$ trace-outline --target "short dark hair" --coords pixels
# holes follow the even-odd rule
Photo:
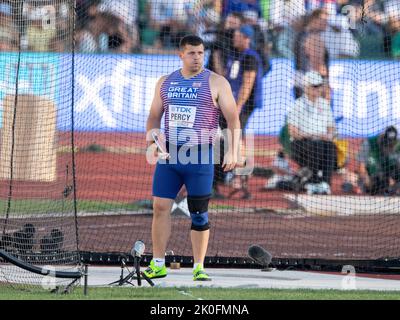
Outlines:
[[[197,46],[202,44],[204,47],[204,42],[199,36],[195,35],[186,35],[180,40],[179,47],[181,50],[187,45]]]

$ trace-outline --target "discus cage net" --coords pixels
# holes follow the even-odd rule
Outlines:
[[[80,270],[82,263],[118,263],[121,255],[129,253],[135,240],[141,239],[146,245],[145,264],[151,259],[152,181],[154,166],[146,160],[145,125],[157,79],[182,67],[177,53],[179,41],[186,34],[197,34],[205,41],[205,67],[230,79],[233,89],[244,75],[257,74],[252,91],[261,85],[260,102],[252,111],[252,97],[242,111],[242,117],[248,112],[243,150],[252,169],[249,174],[224,173],[216,166],[213,193],[209,208],[211,226],[206,265],[253,266],[246,252],[250,244],[259,244],[272,253],[275,266],[339,266],[348,262],[361,267],[397,267],[400,250],[400,224],[396,174],[390,175],[388,188],[374,194],[368,193],[358,181],[359,153],[363,139],[381,134],[389,125],[398,125],[399,74],[400,9],[395,1],[364,1],[337,5],[332,1],[309,1],[309,6],[302,6],[293,1],[168,1],[156,0],[120,1],[12,0],[0,1],[1,125],[0,184],[0,250],[14,259],[0,258],[0,282],[20,285],[24,288],[43,283],[45,276],[18,267],[12,261],[64,271]],[[332,114],[335,131],[335,165],[328,185],[312,181],[295,154],[311,155],[310,149],[292,149],[293,138],[287,128],[288,115],[304,92],[304,73],[308,70],[317,70],[325,76],[326,91],[321,91]],[[167,249],[167,262],[191,263],[190,222],[183,187],[172,210],[172,233]],[[250,44],[260,59],[245,58],[240,42],[247,37],[236,34],[242,25],[250,25],[252,32]],[[326,149],[309,160],[310,171],[315,169],[312,163],[327,162]],[[322,121],[313,124],[315,128],[302,128],[304,132],[321,132]],[[60,284],[69,283],[64,279],[56,279]]]

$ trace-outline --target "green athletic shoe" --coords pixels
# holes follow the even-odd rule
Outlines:
[[[167,276],[167,269],[165,265],[165,264],[161,267],[157,267],[155,264],[154,260],[151,260],[149,267],[144,271],[143,270],[144,275],[148,277],[150,279],[162,278]]]
[[[196,281],[211,281],[211,278],[209,276],[199,264],[194,271],[193,269],[193,280]]]

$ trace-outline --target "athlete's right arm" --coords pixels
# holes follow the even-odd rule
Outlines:
[[[151,133],[155,130],[158,134],[160,130],[161,121],[163,113],[163,109],[160,90],[163,83],[166,77],[167,76],[163,76],[157,82],[152,103],[150,109],[149,115],[147,120],[146,129],[146,141],[148,146],[154,143],[154,140]]]

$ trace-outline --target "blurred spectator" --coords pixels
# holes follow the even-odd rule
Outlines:
[[[12,7],[9,3],[5,2],[0,2],[0,51],[18,51],[18,32],[14,22],[13,16]]]
[[[80,24],[81,22],[86,20],[86,16],[87,2],[89,0],[75,0],[76,12],[76,18],[78,23]]]
[[[5,52],[3,51],[8,52],[17,51],[18,49],[14,42],[14,40],[9,33],[4,30],[5,29],[0,29],[0,51]]]
[[[329,16],[335,16],[337,12],[337,4],[338,0],[307,0],[305,3],[307,12],[311,12],[318,9],[322,9],[326,11]]]
[[[293,46],[298,29],[299,23],[306,12],[305,7],[305,0],[289,0],[285,1],[279,0],[271,0],[270,7],[270,25],[275,35],[276,43],[276,49],[278,54],[292,60],[294,57],[293,50]]]
[[[364,141],[358,154],[359,168],[359,178],[363,191],[373,195],[378,194],[396,194],[399,188],[400,176],[400,147],[397,130],[394,126],[389,126],[383,133],[369,138]]]
[[[77,52],[86,53],[95,53],[99,51],[99,47],[96,39],[94,34],[92,34],[90,30],[84,25],[78,25],[76,31],[76,50]]]
[[[226,78],[230,83],[240,116],[241,129],[245,131],[249,119],[256,108],[262,108],[262,80],[264,75],[262,61],[257,51],[251,48],[251,44],[254,40],[255,36],[255,31],[251,25],[243,25],[237,30],[235,30],[233,37],[233,44],[239,55],[228,57]],[[247,183],[248,175],[240,176],[240,184],[236,189],[243,191],[243,198],[250,199],[250,194],[247,188]],[[243,144],[242,155],[245,153]]]
[[[27,47],[29,51],[40,52],[46,52],[50,51],[50,42],[56,35],[55,16],[48,20],[44,19],[49,13],[45,7],[37,6],[32,6],[28,5],[26,15],[28,20],[26,29],[25,36]],[[51,22],[48,24],[45,22]]]
[[[189,32],[193,26],[188,26],[188,18],[187,9],[193,8],[195,4],[195,0],[177,0],[173,1],[167,0],[148,0],[150,15],[150,25],[158,34],[158,38],[156,42],[156,47],[177,48],[181,37],[182,37]]]
[[[73,11],[70,4],[67,1],[61,2],[55,4],[56,10],[56,21],[55,19],[56,32],[55,36],[50,40],[49,46],[49,50],[55,52],[72,52],[73,38],[74,27],[71,22],[73,18]]]
[[[261,59],[259,55],[255,50],[251,48],[251,42],[253,41],[255,34],[254,29],[249,25],[243,25],[237,30],[235,30],[233,40],[233,45],[238,52],[238,56],[232,56],[228,58],[226,79],[230,82],[235,99],[240,113],[241,127],[244,131],[250,116],[255,109],[262,107],[262,85],[263,69]]]
[[[101,0],[76,0],[76,8],[77,22],[79,25],[83,25],[87,24],[90,20],[94,18],[95,16],[99,11],[99,5],[101,4]]]
[[[15,38],[12,38],[10,34],[3,29],[0,29],[0,51],[13,52],[18,51],[18,47],[16,44]]]
[[[350,0],[345,4],[343,3],[341,8],[339,9],[342,14],[345,15],[348,20],[350,28],[350,32],[354,35],[358,42],[360,47],[360,54],[363,58],[376,57],[382,57],[384,54],[384,44],[386,37],[385,25],[382,25],[376,22],[375,16],[371,8],[371,3],[369,6],[363,5],[363,0]]]
[[[99,12],[90,21],[87,27],[82,27],[77,33],[77,49],[81,52],[103,52],[124,53],[128,53],[132,52],[134,43],[127,29],[127,26],[119,18],[112,14],[104,12]]]
[[[229,23],[227,19],[225,26],[230,33],[233,30],[233,51],[228,51],[226,66],[221,66],[226,72],[225,76],[230,83],[240,115],[241,128],[244,130],[251,115],[255,109],[262,107],[262,80],[264,75],[262,61],[257,51],[251,48],[251,43],[253,43],[255,36],[255,31],[251,25],[241,25],[239,29],[231,29],[233,23],[241,21],[232,19]],[[239,176],[239,184],[234,185],[235,191],[242,191],[244,199],[249,199],[251,196],[247,188],[247,183],[248,175]],[[215,196],[221,197],[218,191],[218,183],[224,181],[225,174],[218,164],[215,169],[214,190]],[[221,129],[227,128],[226,120],[221,117],[220,122]],[[230,14],[234,17],[241,17],[236,14]],[[242,156],[244,153],[244,145],[242,145]]]
[[[261,80],[263,76],[270,68],[269,60],[266,54],[264,35],[257,23],[258,19],[257,14],[253,11],[246,11],[242,14],[236,12],[232,12],[228,14],[221,24],[222,29],[219,30],[216,42],[212,44],[208,68],[222,75],[230,75],[229,79],[233,85],[237,86],[236,91],[236,97],[241,107],[246,105],[241,116],[242,126],[245,126],[250,115],[258,102],[261,90]],[[216,164],[215,171],[214,188],[215,196],[221,197],[218,191],[218,183],[223,182],[226,175],[220,166]],[[226,126],[225,120],[221,117],[220,122],[220,127],[225,130]],[[247,183],[246,179],[242,179],[240,189]],[[245,198],[250,196],[247,190],[243,189]],[[244,87],[247,80],[250,80],[250,84],[245,90]],[[256,78],[246,78],[250,72]]]
[[[298,98],[303,94],[303,79],[306,72],[311,71],[317,71],[324,79],[323,94],[326,100],[330,100],[329,78],[329,52],[325,43],[324,34],[328,26],[328,15],[325,9],[317,9],[312,12],[306,19],[304,30],[297,34],[294,45],[295,65],[296,74],[295,79],[295,97]]]
[[[330,19],[328,26],[323,33],[323,39],[327,49],[329,53],[329,57],[333,59],[342,58],[357,57],[360,53],[360,46],[358,42],[354,37],[352,32],[350,31],[348,22],[346,17],[339,15],[335,17]]]
[[[379,32],[383,34],[383,49],[384,53],[388,56],[390,55],[391,47],[391,39],[389,31],[387,25],[389,20],[389,16],[393,8],[391,4],[395,3],[390,0],[386,1],[386,5],[383,1],[371,0],[364,0],[363,4],[362,2],[363,13],[366,18],[365,20],[372,20],[379,29]]]
[[[268,34],[264,34],[264,33],[260,26],[256,11],[243,11],[244,24],[250,25],[254,31],[254,36],[253,40],[251,44],[251,48],[255,49],[259,55],[261,59],[263,68],[263,76],[271,70],[271,65],[269,59],[271,49],[272,45],[268,41]]]
[[[305,79],[305,94],[296,101],[292,109],[290,109],[287,118],[289,131],[291,142],[291,156],[301,167],[305,167],[311,170],[312,176],[309,182],[311,183],[305,188],[309,188],[311,193],[323,193],[330,194],[330,188],[331,176],[337,165],[337,156],[336,147],[333,141],[335,134],[335,125],[333,115],[331,109],[327,100],[322,97],[322,93],[324,81],[321,75],[314,71],[306,72]]]
[[[224,24],[224,29],[227,30],[239,29],[242,24],[244,20],[243,15],[240,13],[239,13],[234,12],[229,14],[225,17]]]
[[[356,2],[357,4],[361,4],[363,0],[337,0],[337,12],[339,15],[339,13],[343,14],[347,14],[342,11],[346,5],[351,5]]]
[[[288,0],[284,1],[280,0],[270,0],[270,22],[271,26],[275,29],[283,29],[292,25],[295,21],[301,17],[306,14],[305,0]]]
[[[71,52],[72,50],[72,43],[73,39],[71,33],[62,31],[63,30],[58,30],[56,36],[54,36],[51,40],[49,44],[49,50],[52,52],[60,52],[58,53],[67,52]]]
[[[370,7],[363,6],[363,0],[349,0],[347,6],[349,5],[352,7],[347,7],[346,11],[344,7],[340,9],[342,13],[348,17],[351,27],[354,33],[360,35],[383,34],[383,30],[382,26],[375,21],[376,16],[373,12]]]
[[[390,0],[385,3],[385,11],[388,16],[388,26],[387,28],[391,38],[391,56],[395,58],[400,58],[400,2],[391,0]]]
[[[254,11],[256,12],[258,17],[262,17],[262,13],[261,9],[260,0],[225,0],[222,12],[223,17],[224,17],[233,12],[239,13],[243,13],[245,11]]]
[[[385,12],[385,9],[383,5],[383,1],[369,0],[364,0],[361,4],[363,8],[365,16],[371,19],[376,23],[381,26],[385,25],[388,21],[387,12]]]
[[[398,19],[394,19],[391,21],[392,39],[392,47],[391,45],[392,52],[392,56],[395,58],[400,59],[400,18]]]
[[[349,17],[352,32],[359,40],[361,47],[361,54],[365,57],[382,57],[383,55],[388,56],[391,54],[391,42],[393,34],[393,30],[391,28],[392,17],[398,16],[400,9],[400,2],[397,0],[348,0],[348,4],[343,4],[340,10]],[[352,7],[345,7],[345,5],[349,5]]]
[[[235,49],[233,45],[233,36],[234,30],[239,29],[242,24],[243,18],[241,14],[237,13],[230,13],[220,23],[219,29],[218,29],[215,42],[211,44],[210,49],[210,56],[208,60],[207,68],[221,75],[226,76],[226,67],[227,61],[230,56],[235,56]]]
[[[197,3],[193,8],[188,5],[186,11],[188,15],[188,19],[187,24],[193,28],[192,32],[200,36],[206,44],[214,42],[217,38],[215,36],[219,25],[221,20],[222,0],[202,0],[197,2]]]
[[[102,0],[97,9],[101,12],[107,12],[115,15],[127,26],[127,30],[133,42],[133,47],[135,48],[139,47],[139,35],[137,26],[138,14],[138,1],[126,0]]]
[[[134,27],[137,21],[138,17],[138,1],[126,0],[101,0],[99,7],[99,12],[108,12],[113,14],[121,19],[124,23],[130,27]]]
[[[263,189],[266,190],[278,189],[283,190],[293,190],[293,182],[295,174],[294,170],[290,166],[289,162],[286,158],[284,151],[280,150],[277,154],[272,163],[272,167],[274,174],[269,178],[267,180]]]
[[[237,49],[233,45],[233,35],[235,30],[239,29],[244,19],[240,13],[229,13],[220,23],[219,29],[218,29],[215,42],[210,45],[210,55],[206,67],[211,70],[221,75],[226,76],[228,59],[232,57],[237,57],[238,55]],[[219,192],[219,185],[224,183],[226,175],[222,167],[223,153],[219,152],[220,162],[214,166],[213,195],[214,198],[226,198]],[[222,130],[227,128],[226,121],[221,114],[219,122],[219,125]],[[220,141],[220,150],[224,150],[224,140],[221,136]]]

